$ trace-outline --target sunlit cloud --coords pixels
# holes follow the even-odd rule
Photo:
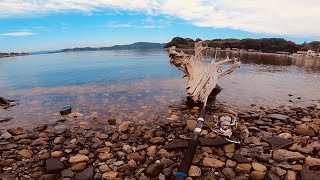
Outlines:
[[[30,32],[22,31],[18,31],[20,32],[16,32],[4,33],[0,34],[0,36],[17,37],[30,36],[36,35],[34,33]]]
[[[40,1],[28,0],[2,0],[0,4],[0,18],[34,16],[71,11],[79,11],[88,14],[95,12],[103,12],[104,9],[111,9],[117,11],[141,12],[152,16],[161,14],[171,16],[185,21],[196,26],[203,27],[228,28],[258,33],[296,36],[303,37],[320,37],[320,25],[317,24],[320,18],[319,8],[320,4],[320,0],[307,0],[303,1],[299,0],[236,0],[186,0],[182,1],[166,0],[73,0],[44,0]]]

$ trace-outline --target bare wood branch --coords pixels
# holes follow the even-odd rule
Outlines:
[[[228,68],[224,70],[219,74],[218,78],[220,78],[224,76],[233,72],[236,68],[240,67],[241,63],[237,58],[233,58],[234,63]]]
[[[176,66],[180,71],[184,73],[184,77],[188,77],[187,92],[188,96],[195,102],[199,101],[205,104],[209,96],[212,91],[216,86],[219,78],[223,76],[232,72],[235,68],[240,66],[240,62],[234,59],[231,60],[228,58],[222,61],[216,62],[216,58],[212,60],[210,64],[206,65],[203,61],[204,59],[203,52],[210,49],[203,41],[195,42],[195,55],[187,55],[182,51],[178,53],[174,47],[169,47],[168,51],[170,59],[170,63]],[[234,61],[234,64],[226,70],[222,70],[222,72],[217,72],[221,69],[221,65],[225,63],[231,62]],[[217,48],[216,50],[216,56],[217,54]]]

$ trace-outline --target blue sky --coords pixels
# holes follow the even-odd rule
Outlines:
[[[221,1],[217,0],[215,5],[208,1],[186,1],[187,5],[182,5],[178,3],[173,4],[169,1],[154,1],[133,0],[123,4],[113,1],[109,1],[93,0],[89,1],[81,0],[69,0],[69,2],[60,0],[43,0],[47,3],[38,4],[34,1],[27,0],[23,1],[15,0],[4,0],[0,2],[0,52],[51,50],[72,47],[83,47],[90,46],[94,47],[105,46],[110,46],[116,44],[125,44],[139,41],[156,42],[167,42],[176,36],[205,39],[226,38],[251,38],[274,37],[282,37],[300,43],[305,41],[320,40],[318,32],[319,25],[308,27],[309,24],[314,23],[313,18],[319,20],[319,12],[308,9],[313,13],[305,12],[311,19],[297,23],[300,18],[299,16],[291,15],[291,11],[279,14],[279,20],[270,17],[267,18],[256,12],[251,9],[259,9],[259,4],[238,5],[240,6],[230,7],[231,4],[225,4],[229,0]],[[276,9],[263,11],[265,15],[277,13]],[[310,7],[319,4],[315,0],[313,5],[310,0]],[[231,13],[224,13],[231,8],[235,12]],[[299,4],[292,5],[293,11]],[[11,10],[5,12],[9,7]],[[246,0],[239,1],[248,2]]]

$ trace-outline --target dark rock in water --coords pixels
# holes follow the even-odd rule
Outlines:
[[[67,115],[71,113],[72,112],[72,108],[69,106],[65,106],[60,110],[60,114],[63,115]]]
[[[15,180],[16,176],[16,174],[8,173],[0,173],[0,179],[3,180]]]
[[[211,138],[205,138],[201,137],[199,138],[201,146],[221,146],[231,143],[229,142],[223,138],[218,137],[213,139]]]
[[[40,180],[56,180],[57,179],[57,175],[55,174],[44,174],[46,175],[42,175],[39,179]]]
[[[158,164],[154,163],[150,165],[145,169],[145,174],[150,177],[154,178],[158,177],[160,173],[161,173],[164,168],[165,167],[161,164]]]
[[[271,143],[272,150],[275,150],[288,147],[292,145],[294,142],[294,141],[290,139],[280,138],[282,137],[273,136],[275,137],[266,138],[265,141],[269,143],[270,145]]]
[[[9,106],[10,104],[10,102],[6,99],[4,97],[0,97],[0,106]]]
[[[13,119],[12,117],[6,117],[4,118],[0,118],[0,123],[5,122],[7,122]]]
[[[247,158],[240,154],[236,153],[235,153],[232,158],[234,160],[238,163],[246,163],[250,162]]]
[[[303,167],[303,168],[301,172],[301,180],[319,180],[320,178],[320,171],[313,170],[309,170],[309,168],[307,167]]]
[[[281,180],[281,178],[279,177],[274,173],[270,171],[269,171],[265,178],[265,180]]]
[[[76,180],[92,180],[94,176],[94,170],[93,166],[90,167],[77,174],[75,177]]]
[[[167,144],[164,145],[163,148],[169,150],[179,149],[186,148],[188,145],[188,141],[179,139],[176,139],[172,141]]]
[[[269,114],[268,113],[267,118],[278,120],[285,121],[287,121],[289,117],[287,115],[277,114]]]
[[[47,159],[46,162],[46,169],[48,173],[60,173],[65,167],[65,165],[60,160],[56,158],[51,158],[53,159]]]
[[[12,128],[7,130],[7,132],[14,136],[20,135],[25,133],[25,131],[22,127],[18,127],[16,128]]]

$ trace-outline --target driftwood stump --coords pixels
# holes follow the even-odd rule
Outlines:
[[[215,57],[209,63],[205,63],[203,54],[208,50],[213,48],[208,47],[203,41],[195,42],[195,51],[194,55],[186,55],[183,51],[179,52],[176,51],[175,47],[168,48],[168,51],[170,59],[170,63],[176,66],[180,71],[184,73],[184,77],[188,77],[187,89],[187,98],[191,100],[196,103],[200,103],[206,106],[210,94],[213,95],[217,95],[220,91],[217,85],[218,80],[222,77],[233,72],[237,67],[240,67],[241,62],[237,58],[229,59],[229,57],[223,60],[218,61],[216,56],[217,54],[217,49]],[[233,64],[227,68],[223,69],[221,65],[228,62],[233,62]]]

